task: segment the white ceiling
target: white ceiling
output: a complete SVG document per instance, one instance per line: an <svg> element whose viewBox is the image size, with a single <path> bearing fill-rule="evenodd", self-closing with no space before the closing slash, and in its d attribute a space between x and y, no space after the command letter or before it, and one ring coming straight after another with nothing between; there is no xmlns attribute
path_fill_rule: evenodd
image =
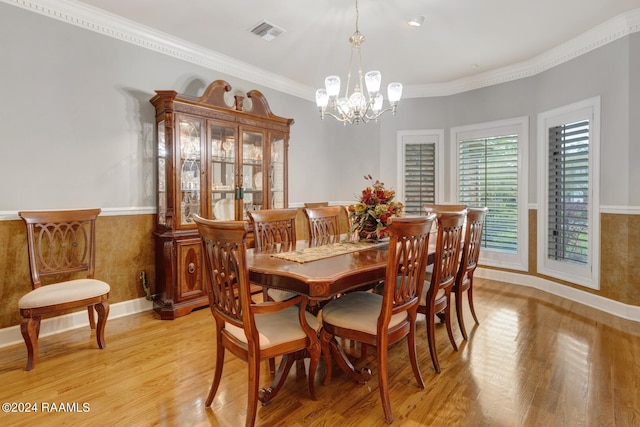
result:
<svg viewBox="0 0 640 427"><path fill-rule="evenodd" d="M406 86L439 85L470 78L530 61L622 14L640 8L640 0L359 0L359 29L366 38L362 53L364 71L379 69L382 73L384 85L391 81L400 81ZM355 0L122 0L81 0L86 4L120 16L312 88L323 86L324 76L337 73L341 78L346 78L350 46L347 39L355 30ZM284 28L285 32L272 41L265 41L248 31L263 20ZM425 15L425 24L419 28L410 27L405 22L414 15Z"/></svg>

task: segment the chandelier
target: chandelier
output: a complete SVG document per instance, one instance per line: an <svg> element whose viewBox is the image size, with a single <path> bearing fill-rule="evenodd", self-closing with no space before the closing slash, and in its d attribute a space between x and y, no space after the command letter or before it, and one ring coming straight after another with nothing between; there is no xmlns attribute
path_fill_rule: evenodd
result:
<svg viewBox="0 0 640 427"><path fill-rule="evenodd" d="M402 84L397 82L390 83L387 88L389 106L383 110L383 95L379 92L382 78L380 71L370 71L363 75L361 56L361 46L365 39L364 35L360 33L358 25L359 19L358 0L356 0L356 12L355 31L349 39L351 50L347 80L344 96L340 98L340 78L334 74L325 78L325 88L316 90L316 101L322 120L327 114L345 125L376 120L385 112L391 111L395 116L397 105L402 95ZM349 95L349 88L351 81L354 55L357 59L358 75L353 91ZM365 82L368 98L364 95L363 90Z"/></svg>

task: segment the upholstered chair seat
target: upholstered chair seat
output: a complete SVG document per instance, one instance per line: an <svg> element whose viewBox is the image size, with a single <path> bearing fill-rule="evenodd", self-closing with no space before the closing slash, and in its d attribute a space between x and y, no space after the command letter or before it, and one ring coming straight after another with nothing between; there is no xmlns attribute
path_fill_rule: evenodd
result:
<svg viewBox="0 0 640 427"><path fill-rule="evenodd" d="M323 320L337 327L347 328L364 332L373 335L377 333L377 323L381 312L383 296L375 293L359 291L348 293L326 305L322 313ZM391 329L406 320L407 316L406 312L402 312L392 316L387 329Z"/></svg>
<svg viewBox="0 0 640 427"><path fill-rule="evenodd" d="M95 279L77 279L70 281L52 284L47 286L40 287L31 291L22 297L18 303L20 309L27 309L55 305L97 297L110 292L110 286L105 282Z"/></svg>
<svg viewBox="0 0 640 427"><path fill-rule="evenodd" d="M260 349L263 350L287 342L301 339L305 339L306 335L299 323L299 308L296 306L291 306L283 310L274 313L256 314L255 319L256 328L258 332ZM244 343L248 342L243 328L238 327L226 322L225 329L238 340ZM317 317L306 311L306 320L310 327L315 330L319 330L320 324ZM258 306L264 304L257 304Z"/></svg>

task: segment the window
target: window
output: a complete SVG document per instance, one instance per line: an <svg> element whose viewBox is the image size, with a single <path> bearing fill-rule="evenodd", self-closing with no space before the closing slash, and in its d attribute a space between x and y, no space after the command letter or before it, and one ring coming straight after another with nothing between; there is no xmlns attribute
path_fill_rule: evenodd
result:
<svg viewBox="0 0 640 427"><path fill-rule="evenodd" d="M422 205L426 203L432 204L439 200L443 181L438 163L443 165L443 161L437 158L443 154L440 145L444 138L444 132L440 130L419 130L415 131L398 131L398 156L399 162L398 169L399 173L398 180L397 199L405 204L405 215L424 215Z"/></svg>
<svg viewBox="0 0 640 427"><path fill-rule="evenodd" d="M452 176L457 203L473 206L485 206L489 209L484 227L481 255L482 264L527 271L527 237L528 233L527 190L527 181L526 162L524 158L528 150L528 118L524 118L453 128L451 134L455 165L452 169L454 176Z"/></svg>
<svg viewBox="0 0 640 427"><path fill-rule="evenodd" d="M538 160L540 166L538 229L538 271L546 275L592 288L598 289L599 234L598 201L599 163L599 97L540 114L538 118L539 149Z"/></svg>

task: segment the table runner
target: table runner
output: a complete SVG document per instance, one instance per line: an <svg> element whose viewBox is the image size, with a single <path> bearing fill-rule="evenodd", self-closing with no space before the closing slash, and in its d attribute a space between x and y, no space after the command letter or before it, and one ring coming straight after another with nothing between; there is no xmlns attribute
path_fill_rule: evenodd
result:
<svg viewBox="0 0 640 427"><path fill-rule="evenodd" d="M305 263L357 251L369 249L380 246L387 245L388 241L381 242L359 241L353 242L346 241L338 243L330 244L306 248L299 250L272 254L271 256L299 263Z"/></svg>

